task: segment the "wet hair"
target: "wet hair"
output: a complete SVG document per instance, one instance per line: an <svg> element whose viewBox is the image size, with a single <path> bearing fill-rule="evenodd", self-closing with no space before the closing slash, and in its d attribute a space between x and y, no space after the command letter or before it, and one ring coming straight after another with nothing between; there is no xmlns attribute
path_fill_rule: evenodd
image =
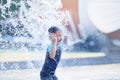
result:
<svg viewBox="0 0 120 80"><path fill-rule="evenodd" d="M55 33L61 29L57 28L59 27L53 26L49 28L48 31L50 33Z"/></svg>

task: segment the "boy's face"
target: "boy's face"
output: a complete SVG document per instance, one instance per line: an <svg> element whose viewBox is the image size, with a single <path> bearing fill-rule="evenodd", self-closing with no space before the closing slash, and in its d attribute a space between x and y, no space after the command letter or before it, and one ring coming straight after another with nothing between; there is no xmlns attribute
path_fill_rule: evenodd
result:
<svg viewBox="0 0 120 80"><path fill-rule="evenodd" d="M50 33L49 37L50 37L51 40L51 36L54 34L57 38L57 43L59 44L62 40L62 31L58 30L60 31L58 31L55 33Z"/></svg>
<svg viewBox="0 0 120 80"><path fill-rule="evenodd" d="M58 43L62 41L62 32L60 31L58 31L54 34L56 34L57 40Z"/></svg>

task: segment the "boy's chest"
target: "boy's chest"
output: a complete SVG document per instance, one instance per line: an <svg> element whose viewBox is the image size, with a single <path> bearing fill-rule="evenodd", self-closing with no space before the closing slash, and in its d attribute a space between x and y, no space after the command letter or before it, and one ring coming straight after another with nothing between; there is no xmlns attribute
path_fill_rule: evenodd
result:
<svg viewBox="0 0 120 80"><path fill-rule="evenodd" d="M55 57L55 59L58 63L61 57L62 51L60 47L58 48L57 49Z"/></svg>

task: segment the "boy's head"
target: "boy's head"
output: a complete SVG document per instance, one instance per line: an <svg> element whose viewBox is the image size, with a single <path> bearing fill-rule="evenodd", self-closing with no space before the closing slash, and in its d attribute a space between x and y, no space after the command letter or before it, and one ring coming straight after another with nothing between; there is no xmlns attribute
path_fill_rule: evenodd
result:
<svg viewBox="0 0 120 80"><path fill-rule="evenodd" d="M53 26L49 28L48 31L50 33L56 33L58 30L59 32L59 28L54 26Z"/></svg>
<svg viewBox="0 0 120 80"><path fill-rule="evenodd" d="M52 35L53 33L57 38L57 43L58 43L62 41L62 31L57 27L53 26L48 29L50 39Z"/></svg>

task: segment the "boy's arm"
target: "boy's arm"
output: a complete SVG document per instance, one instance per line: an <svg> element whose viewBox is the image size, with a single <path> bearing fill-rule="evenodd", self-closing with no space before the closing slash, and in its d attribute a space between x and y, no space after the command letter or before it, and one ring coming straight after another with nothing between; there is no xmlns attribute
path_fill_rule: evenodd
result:
<svg viewBox="0 0 120 80"><path fill-rule="evenodd" d="M50 58L54 59L54 58L56 54L56 44L53 44L52 46L52 50L50 51L50 55L49 53Z"/></svg>
<svg viewBox="0 0 120 80"><path fill-rule="evenodd" d="M50 58L54 59L54 58L56 54L57 45L56 47L57 44L57 38L55 34L54 33L51 37L52 41L52 48L49 55L50 57Z"/></svg>

